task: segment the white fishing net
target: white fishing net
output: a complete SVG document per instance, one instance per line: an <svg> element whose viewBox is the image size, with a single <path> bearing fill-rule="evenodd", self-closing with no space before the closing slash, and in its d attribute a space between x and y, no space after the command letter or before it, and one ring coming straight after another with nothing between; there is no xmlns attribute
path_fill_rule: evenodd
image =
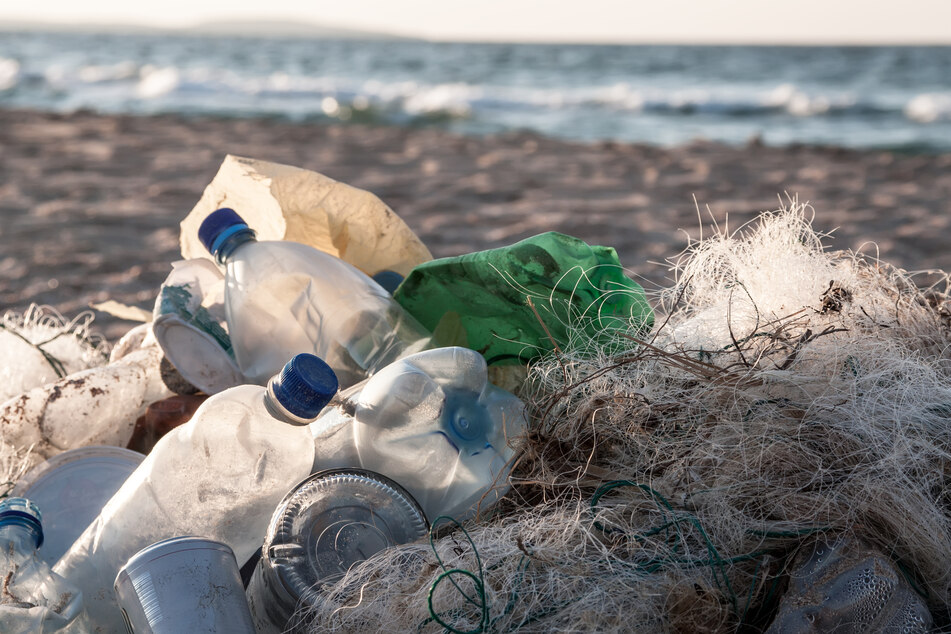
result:
<svg viewBox="0 0 951 634"><path fill-rule="evenodd" d="M52 307L32 305L22 313L7 311L0 319L0 402L34 388L57 380L77 371L105 364L108 360L108 348L104 339L90 330L94 315L89 311L84 311L71 320L67 320Z"/></svg>
<svg viewBox="0 0 951 634"><path fill-rule="evenodd" d="M439 521L433 543L392 547L351 570L341 581L318 590L315 606L300 617L313 632L663 631L696 632L758 630L769 624L783 589L783 574L797 551L821 536L845 535L883 551L925 597L939 624L947 622L951 590L951 321L942 286L919 290L911 275L864 256L825 249L810 223L808 208L795 204L730 234L723 230L690 246L674 264L676 283L659 296L656 326L650 335L619 333L623 351L575 333L573 340L531 368L525 397L534 416L524 451L514 466L513 491L492 516L460 526Z"/></svg>

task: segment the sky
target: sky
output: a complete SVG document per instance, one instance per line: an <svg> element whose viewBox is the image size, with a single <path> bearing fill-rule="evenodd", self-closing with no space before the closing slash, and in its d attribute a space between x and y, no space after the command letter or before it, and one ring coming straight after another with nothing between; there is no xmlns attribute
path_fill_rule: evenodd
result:
<svg viewBox="0 0 951 634"><path fill-rule="evenodd" d="M24 2L0 0L0 28L4 23L36 21L73 25L86 23L140 25L177 28L221 20L256 20L306 22L332 27L366 30L434 40L653 43L739 43L858 44L866 43L951 44L951 0L629 0L270 0L251 3L232 0L165 0L137 2L126 0L37 0Z"/></svg>

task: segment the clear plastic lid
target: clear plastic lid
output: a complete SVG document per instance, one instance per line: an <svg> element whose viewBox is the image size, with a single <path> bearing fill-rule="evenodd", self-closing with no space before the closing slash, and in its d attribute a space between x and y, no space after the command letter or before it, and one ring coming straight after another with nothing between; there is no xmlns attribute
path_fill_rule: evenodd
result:
<svg viewBox="0 0 951 634"><path fill-rule="evenodd" d="M109 446L92 446L65 451L38 465L21 478L13 490L12 495L28 497L42 507L46 542L39 552L41 559L53 565L98 514L105 504L145 458L143 454L127 449Z"/></svg>
<svg viewBox="0 0 951 634"><path fill-rule="evenodd" d="M264 550L264 564L296 602L319 584L336 581L353 565L386 548L420 539L428 535L428 524L422 509L410 495L396 483L374 472L356 469L322 471L303 481L284 498L272 517Z"/></svg>

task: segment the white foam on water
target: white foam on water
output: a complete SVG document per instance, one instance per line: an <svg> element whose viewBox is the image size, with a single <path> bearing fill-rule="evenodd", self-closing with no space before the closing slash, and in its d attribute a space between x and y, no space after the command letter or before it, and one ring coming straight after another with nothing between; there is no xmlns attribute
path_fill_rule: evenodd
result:
<svg viewBox="0 0 951 634"><path fill-rule="evenodd" d="M909 101L905 107L904 112L908 119L921 123L930 123L941 121L951 120L951 92L943 92L939 93L931 93L919 94Z"/></svg>
<svg viewBox="0 0 951 634"><path fill-rule="evenodd" d="M19 81L21 72L19 61L13 59L0 57L0 91L8 90L16 86Z"/></svg>

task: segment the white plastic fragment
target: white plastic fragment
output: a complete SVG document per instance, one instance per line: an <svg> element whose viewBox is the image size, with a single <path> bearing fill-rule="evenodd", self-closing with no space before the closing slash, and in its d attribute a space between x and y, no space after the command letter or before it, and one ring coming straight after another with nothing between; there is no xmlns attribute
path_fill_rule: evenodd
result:
<svg viewBox="0 0 951 634"><path fill-rule="evenodd" d="M181 224L181 253L184 258L212 258L198 239L198 229L205 217L220 207L232 207L257 231L259 240L289 240L303 243L340 258L371 276L385 269L406 276L416 264L433 259L430 252L406 224L376 196L371 193L334 180L315 172L285 165L228 155L197 204Z"/></svg>

